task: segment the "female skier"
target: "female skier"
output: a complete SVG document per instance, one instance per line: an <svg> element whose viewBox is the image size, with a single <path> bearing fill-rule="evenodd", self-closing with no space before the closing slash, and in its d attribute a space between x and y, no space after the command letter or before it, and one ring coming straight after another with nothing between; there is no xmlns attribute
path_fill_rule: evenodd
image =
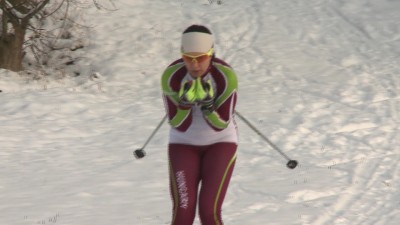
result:
<svg viewBox="0 0 400 225"><path fill-rule="evenodd" d="M181 41L181 58L169 65L163 73L161 81L164 103L170 126L169 143L168 148L169 162L170 191L173 204L173 213L171 225L193 225L198 204L200 221L204 225L222 225L221 209L235 163L238 138L237 128L234 119L234 115L237 96L237 77L232 68L222 60L215 57L213 35L207 27L200 25L192 25L183 32Z"/></svg>

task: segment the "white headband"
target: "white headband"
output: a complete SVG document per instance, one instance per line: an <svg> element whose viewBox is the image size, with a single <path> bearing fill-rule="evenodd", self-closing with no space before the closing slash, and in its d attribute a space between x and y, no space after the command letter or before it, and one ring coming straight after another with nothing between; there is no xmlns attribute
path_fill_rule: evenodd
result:
<svg viewBox="0 0 400 225"><path fill-rule="evenodd" d="M189 52L198 52L205 53L209 51L213 46L213 37L211 34L200 32L190 32L188 33L184 33L182 36L182 52L186 53Z"/></svg>

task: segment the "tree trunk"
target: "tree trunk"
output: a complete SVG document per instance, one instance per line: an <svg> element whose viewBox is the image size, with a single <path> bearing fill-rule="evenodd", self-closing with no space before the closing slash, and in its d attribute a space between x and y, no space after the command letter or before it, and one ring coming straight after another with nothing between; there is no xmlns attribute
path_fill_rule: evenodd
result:
<svg viewBox="0 0 400 225"><path fill-rule="evenodd" d="M0 9L2 10L1 21L0 48L0 68L8 69L14 71L19 71L23 69L22 66L23 50L26 31L29 24L29 20L41 10L48 4L50 0L43 0L38 2L33 0L29 1L25 0L10 0L7 2L13 6L11 8L7 5L5 0L0 0ZM20 18L13 13L11 9L17 10L20 13L26 15L22 18ZM10 24L12 25L13 31L9 33L8 26Z"/></svg>
<svg viewBox="0 0 400 225"><path fill-rule="evenodd" d="M12 33L5 34L5 37L3 36L0 41L0 68L2 68L14 71L18 71L22 70L23 47L27 26L23 24L16 26L14 24L14 32Z"/></svg>

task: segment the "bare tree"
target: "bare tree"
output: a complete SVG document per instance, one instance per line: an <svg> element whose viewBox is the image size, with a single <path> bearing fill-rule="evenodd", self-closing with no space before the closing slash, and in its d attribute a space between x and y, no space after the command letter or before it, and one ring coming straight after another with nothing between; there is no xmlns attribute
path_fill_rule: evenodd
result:
<svg viewBox="0 0 400 225"><path fill-rule="evenodd" d="M82 43L72 44L66 39L73 39L71 33L68 29L77 30L72 26L80 27L84 27L83 25L75 22L73 18L78 10L74 10L70 7L81 8L85 8L89 7L90 3L99 9L109 10L102 4L100 4L95 0L0 0L0 68L8 69L14 71L19 71L23 70L23 59L27 52L36 59L36 63L42 66L51 66L48 59L51 51L65 49L72 51L83 47ZM45 25L52 20L51 24L57 19L58 26L52 26L50 31ZM72 63L71 60L63 63ZM64 58L68 58L67 54Z"/></svg>
<svg viewBox="0 0 400 225"><path fill-rule="evenodd" d="M50 0L35 1L23 0L0 0L1 17L0 56L0 67L3 68L15 71L19 71L22 69L23 47L26 31L29 25L29 21L48 4Z"/></svg>
<svg viewBox="0 0 400 225"><path fill-rule="evenodd" d="M40 74L47 75L61 73L65 75L72 72L75 76L81 74L76 71L66 71L69 70L74 70L74 68L66 69L78 62L80 55L76 51L86 46L88 42L85 35L90 28L77 22L81 17L82 9L90 6L83 0L78 1L74 0L54 0L32 19L28 28L26 39L24 45L24 56L23 65L25 70L30 74L35 73L40 69Z"/></svg>

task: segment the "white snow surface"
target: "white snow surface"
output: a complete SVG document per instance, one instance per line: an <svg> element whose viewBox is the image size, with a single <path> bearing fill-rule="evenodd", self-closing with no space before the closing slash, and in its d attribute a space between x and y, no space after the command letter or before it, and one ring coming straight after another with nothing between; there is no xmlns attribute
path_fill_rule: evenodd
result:
<svg viewBox="0 0 400 225"><path fill-rule="evenodd" d="M168 125L164 124L146 147L147 156L139 161L132 156L133 150L141 148L164 115L160 89L160 76L165 67L179 56L180 38L182 30L193 23L209 26L215 35L217 55L235 68L239 78L239 98L237 109L288 156L299 161L299 166L293 170L286 168L286 160L237 117L240 135L237 163L223 208L224 223L228 225L396 225L400 222L400 63L400 0L250 0L226 0L221 3L196 0L115 0L116 11L99 10L94 7L86 9L84 23L91 27L89 47L82 49L84 58L77 67L83 74L75 78L31 80L12 72L0 70L0 225L22 225L45 224L72 225L166 225L171 223L171 205L168 183L167 145ZM201 224L196 217L195 225Z"/></svg>

